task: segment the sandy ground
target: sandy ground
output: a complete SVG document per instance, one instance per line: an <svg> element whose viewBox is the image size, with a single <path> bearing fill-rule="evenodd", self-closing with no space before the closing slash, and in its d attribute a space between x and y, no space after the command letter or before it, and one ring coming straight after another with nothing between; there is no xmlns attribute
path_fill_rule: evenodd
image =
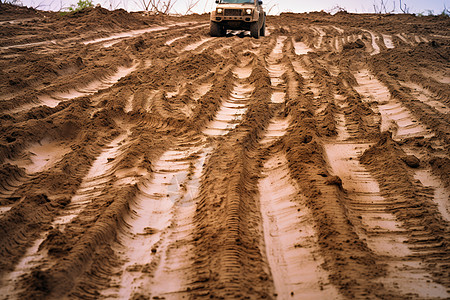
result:
<svg viewBox="0 0 450 300"><path fill-rule="evenodd" d="M66 16L0 4L0 161L0 299L450 299L450 32L449 17L417 17L413 15L289 14L267 18L267 36L253 40L247 32L232 31L224 38L210 38L208 15L177 17L152 16L94 8Z"/></svg>

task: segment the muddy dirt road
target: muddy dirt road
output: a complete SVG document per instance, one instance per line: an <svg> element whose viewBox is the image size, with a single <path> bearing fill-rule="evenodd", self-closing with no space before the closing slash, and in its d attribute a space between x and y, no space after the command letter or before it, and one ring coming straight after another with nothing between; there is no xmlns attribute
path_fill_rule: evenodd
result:
<svg viewBox="0 0 450 300"><path fill-rule="evenodd" d="M0 149L0 299L421 299L450 298L450 19L446 17L416 17L411 15L289 14L268 18L267 36L256 40L241 32L229 32L226 38L209 38L208 16L167 17L145 16L96 8L65 16L2 5L0 17L0 120L1 124Z"/></svg>

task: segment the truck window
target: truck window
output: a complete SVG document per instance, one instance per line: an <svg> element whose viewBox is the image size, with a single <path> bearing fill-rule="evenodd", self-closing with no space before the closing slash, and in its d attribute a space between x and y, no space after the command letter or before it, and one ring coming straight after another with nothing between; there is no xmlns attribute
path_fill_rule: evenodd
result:
<svg viewBox="0 0 450 300"><path fill-rule="evenodd" d="M249 3L253 4L255 0L220 0L220 3L231 3L236 4L236 3L238 4Z"/></svg>

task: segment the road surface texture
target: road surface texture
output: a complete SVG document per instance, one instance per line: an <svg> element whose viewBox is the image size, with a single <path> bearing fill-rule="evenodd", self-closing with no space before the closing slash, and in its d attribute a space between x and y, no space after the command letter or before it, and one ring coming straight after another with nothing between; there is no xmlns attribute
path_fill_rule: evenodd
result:
<svg viewBox="0 0 450 300"><path fill-rule="evenodd" d="M210 38L208 14L181 17L153 16L94 8L62 16L58 14L0 4L0 161L0 299L449 299L450 293L450 17L428 16L335 13L285 14L267 17L267 36L252 40L248 32L229 32L226 37Z"/></svg>

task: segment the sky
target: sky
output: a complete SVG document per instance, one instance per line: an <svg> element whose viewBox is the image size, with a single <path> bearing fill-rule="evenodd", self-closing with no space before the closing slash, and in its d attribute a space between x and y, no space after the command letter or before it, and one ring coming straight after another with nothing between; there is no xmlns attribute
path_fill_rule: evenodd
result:
<svg viewBox="0 0 450 300"><path fill-rule="evenodd" d="M283 12L299 12L324 11L334 13L340 8L342 8L349 12L360 13L371 13L379 11L382 1L384 1L387 12L393 11L395 2L395 12L401 12L400 8L400 1L402 1L402 8L405 4L410 13L422 13L427 14L431 10L435 14L439 14L443 11L445 6L450 11L450 0L339 0L306 0L302 1L282 0L264 0L264 4L266 11L272 14L277 14ZM198 2L193 11L197 13L202 13L211 11L215 6L215 0L160 0L163 1L176 1L173 12L185 14L189 3ZM40 6L39 9L48 10L58 10L62 7L66 7L76 4L78 0L15 0L20 1L24 4L22 5L35 7ZM138 11L143 10L141 3L148 0L93 0L93 4L99 4L105 8L123 8L129 11Z"/></svg>

